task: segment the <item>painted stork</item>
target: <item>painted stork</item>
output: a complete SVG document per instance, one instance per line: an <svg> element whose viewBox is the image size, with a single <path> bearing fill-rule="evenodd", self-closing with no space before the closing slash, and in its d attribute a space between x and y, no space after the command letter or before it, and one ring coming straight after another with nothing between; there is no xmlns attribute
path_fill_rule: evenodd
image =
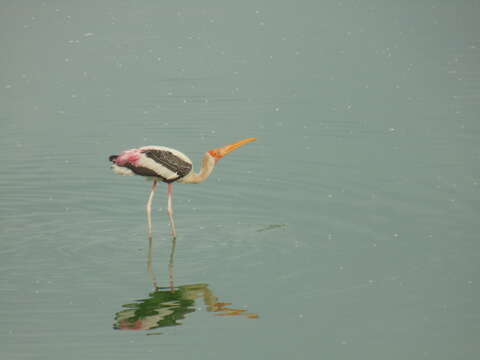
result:
<svg viewBox="0 0 480 360"><path fill-rule="evenodd" d="M185 184L196 184L205 181L211 174L216 164L220 159L234 150L248 143L256 140L256 138L247 138L232 144L208 151L203 155L202 167L198 173L193 171L192 161L184 154L177 150L171 148L160 146L148 146L127 150L118 155L112 155L108 158L112 163L111 167L114 172L120 175L138 175L143 176L152 180L152 185L150 194L146 205L149 236L151 238L152 231L151 208L152 202L157 185L159 181L167 183L167 191L168 197L167 210L173 238L176 238L176 231L173 216L173 182L177 182Z"/></svg>

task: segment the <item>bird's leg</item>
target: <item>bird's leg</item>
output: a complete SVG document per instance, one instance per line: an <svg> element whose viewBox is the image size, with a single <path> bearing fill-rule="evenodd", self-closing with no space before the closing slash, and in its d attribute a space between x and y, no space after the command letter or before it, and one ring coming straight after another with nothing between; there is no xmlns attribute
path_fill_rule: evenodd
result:
<svg viewBox="0 0 480 360"><path fill-rule="evenodd" d="M149 243L147 261L147 271L150 275L153 283L154 288L157 288L157 284L155 276L152 269L152 256L153 246L152 231L151 208L152 202L156 188L157 184L157 180L153 180L151 192L146 206L147 215L148 231L148 239Z"/></svg>
<svg viewBox="0 0 480 360"><path fill-rule="evenodd" d="M173 198L173 186L170 182L168 185L168 205L167 210L170 222L171 230L172 235L175 240L176 237L176 231L173 216L173 208L172 204Z"/></svg>
<svg viewBox="0 0 480 360"><path fill-rule="evenodd" d="M151 192L149 198L147 202L146 208L147 214L148 232L148 236L150 241L151 241L152 235L152 227L151 212L151 208L152 202L157 185L157 180L153 180Z"/></svg>

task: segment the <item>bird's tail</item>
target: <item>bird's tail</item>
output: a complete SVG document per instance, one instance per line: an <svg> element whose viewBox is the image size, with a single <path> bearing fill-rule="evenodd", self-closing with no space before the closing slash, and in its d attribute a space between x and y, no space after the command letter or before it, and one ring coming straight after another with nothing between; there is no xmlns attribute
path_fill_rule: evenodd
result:
<svg viewBox="0 0 480 360"><path fill-rule="evenodd" d="M115 161L118 157L118 155L113 155L109 156L109 161L114 162L115 162Z"/></svg>

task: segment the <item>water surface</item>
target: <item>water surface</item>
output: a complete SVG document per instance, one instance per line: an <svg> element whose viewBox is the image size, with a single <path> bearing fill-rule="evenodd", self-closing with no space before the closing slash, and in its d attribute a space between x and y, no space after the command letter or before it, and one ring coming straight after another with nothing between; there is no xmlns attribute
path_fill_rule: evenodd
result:
<svg viewBox="0 0 480 360"><path fill-rule="evenodd" d="M7 359L149 359L159 355L170 358L251 359L329 358L334 359L477 359L479 351L478 270L480 124L479 5L478 1L449 2L430 0L419 3L387 1L255 1L229 2L212 1L172 3L153 1L47 2L0 1L0 151L3 159L0 181L0 354ZM188 154L198 167L203 152L252 135L259 139L223 159L210 179L202 185L175 185L176 245L173 287L169 269L171 247L166 210L166 186L160 187L155 199L152 267L159 289L154 289L147 269L148 247L145 207L150 185L141 178L122 178L110 172L107 156L129 148L147 145L170 146Z"/></svg>

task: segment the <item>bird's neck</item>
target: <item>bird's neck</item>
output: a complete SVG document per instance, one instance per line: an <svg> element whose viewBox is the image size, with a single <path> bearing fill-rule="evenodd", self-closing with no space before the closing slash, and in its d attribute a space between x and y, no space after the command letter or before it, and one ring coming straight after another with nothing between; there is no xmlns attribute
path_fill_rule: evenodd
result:
<svg viewBox="0 0 480 360"><path fill-rule="evenodd" d="M200 183L204 181L209 177L213 170L216 163L215 158L213 158L208 152L204 154L202 161L202 165L201 169L197 174L193 171L183 179L179 180L179 182L187 184L193 184Z"/></svg>

